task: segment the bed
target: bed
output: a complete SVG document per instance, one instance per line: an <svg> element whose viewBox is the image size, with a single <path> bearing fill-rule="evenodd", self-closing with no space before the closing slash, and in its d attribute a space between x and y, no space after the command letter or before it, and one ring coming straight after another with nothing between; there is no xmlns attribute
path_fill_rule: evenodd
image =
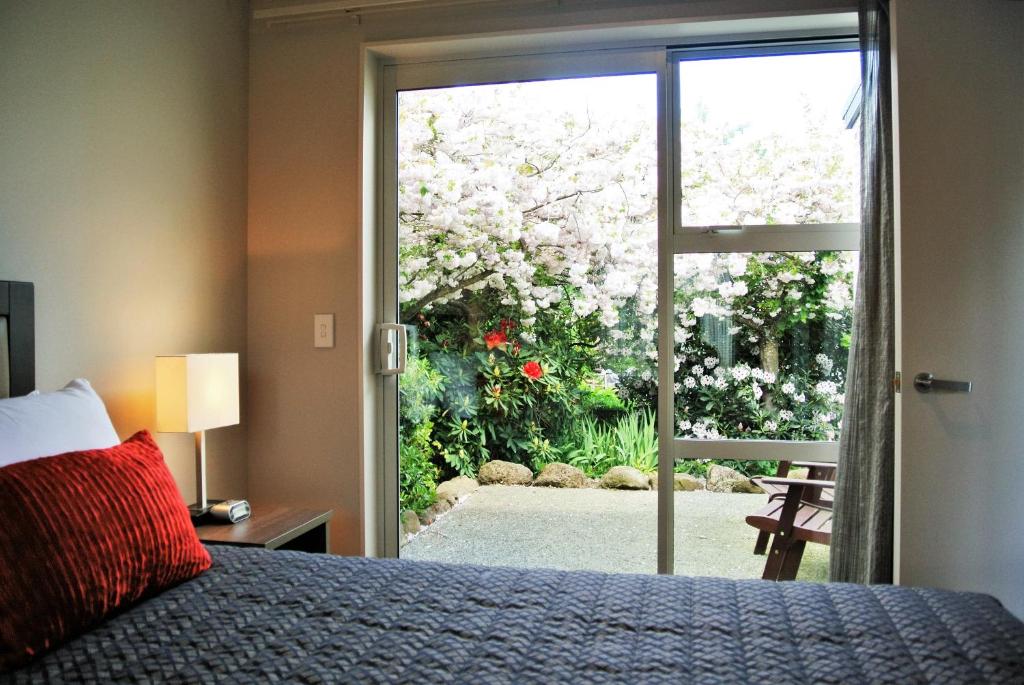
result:
<svg viewBox="0 0 1024 685"><path fill-rule="evenodd" d="M0 683L224 683L228 682L369 683L725 683L744 682L925 683L1024 683L1024 625L988 595L916 588L615 574L482 567L210 546L212 566L200 575L117 611L83 633L0 676Z"/></svg>
<svg viewBox="0 0 1024 685"><path fill-rule="evenodd" d="M611 574L465 566L215 547L212 569L127 611L0 681L13 683L122 682L218 683L223 682L585 683L734 682L810 683L1023 682L1024 628L993 599L982 595L896 587Z"/></svg>

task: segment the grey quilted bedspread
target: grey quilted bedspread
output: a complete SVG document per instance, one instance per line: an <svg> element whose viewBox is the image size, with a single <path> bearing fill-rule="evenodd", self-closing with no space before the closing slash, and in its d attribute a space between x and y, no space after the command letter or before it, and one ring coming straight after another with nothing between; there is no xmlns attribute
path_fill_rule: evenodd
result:
<svg viewBox="0 0 1024 685"><path fill-rule="evenodd" d="M918 589L589 573L460 566L390 560L375 560L213 547L214 567L200 577L140 604L17 672L0 676L0 682L334 683L774 683L977 682L1024 683L1024 626L988 596Z"/></svg>

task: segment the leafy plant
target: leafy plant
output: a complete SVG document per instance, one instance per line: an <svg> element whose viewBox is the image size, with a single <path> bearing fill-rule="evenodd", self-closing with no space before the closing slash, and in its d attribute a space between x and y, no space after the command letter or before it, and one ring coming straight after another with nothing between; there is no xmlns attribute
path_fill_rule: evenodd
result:
<svg viewBox="0 0 1024 685"><path fill-rule="evenodd" d="M589 380L581 384L580 393L580 413L586 416L593 416L599 420L606 422L612 421L627 411L627 407L617 394L614 388L608 387L594 387Z"/></svg>
<svg viewBox="0 0 1024 685"><path fill-rule="evenodd" d="M400 478L399 497L401 510L422 511L435 502L438 470L433 461L433 452L431 448L431 433L433 426L432 421L426 420L413 431L412 435L404 436L399 446L400 462Z"/></svg>
<svg viewBox="0 0 1024 685"><path fill-rule="evenodd" d="M434 446L431 439L434 426L432 418L436 412L435 402L443 392L445 380L425 359L410 358L399 385L402 407L399 431L399 497L402 510L422 511L436 500L436 489L439 472L435 462Z"/></svg>
<svg viewBox="0 0 1024 685"><path fill-rule="evenodd" d="M604 425L589 417L582 418L573 434L573 440L578 446L568 452L569 463L581 469L590 477L598 477L614 466L630 466L646 473L657 471L658 455L658 442L654 413L648 410L628 412L611 425Z"/></svg>
<svg viewBox="0 0 1024 685"><path fill-rule="evenodd" d="M632 412L620 418L615 426L616 447L624 464L645 473L651 473L657 471L658 457L658 440L654 412L649 410L637 412Z"/></svg>
<svg viewBox="0 0 1024 685"><path fill-rule="evenodd" d="M433 442L445 470L471 477L485 460L496 458L525 464L537 469L559 457L564 436L581 417L583 379L590 375L592 347L574 344L591 324L585 322L576 327L557 324L555 310L538 317L533 329L552 333L544 338L518 334L518 323L499 312L508 312L485 291L471 296L472 310L494 307L499 313L482 322L471 323L465 319L466 307L439 308L434 317L419 316L417 353L425 355L444 380L433 387L439 389L430 399L437 419Z"/></svg>
<svg viewBox="0 0 1024 685"><path fill-rule="evenodd" d="M599 424L592 416L584 416L577 422L571 435L566 456L570 464L579 468L589 477L595 478L601 476L610 468L616 465L617 452L615 448L615 435L613 430L607 426Z"/></svg>

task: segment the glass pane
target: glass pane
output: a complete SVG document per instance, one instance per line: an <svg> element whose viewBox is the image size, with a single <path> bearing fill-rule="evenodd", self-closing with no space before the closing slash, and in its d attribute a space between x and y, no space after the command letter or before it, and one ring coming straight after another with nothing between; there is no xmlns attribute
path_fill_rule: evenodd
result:
<svg viewBox="0 0 1024 685"><path fill-rule="evenodd" d="M647 74L400 92L398 133L399 299L401 320L410 330L408 370L400 379L400 495L404 516L433 520L437 483L460 477L478 478L496 459L516 465L499 467L527 484L556 461L567 488L493 484L462 492L471 495L440 520L406 541L401 557L487 564L656 572L657 492L647 489L657 464L655 417L657 253L656 76ZM630 466L643 491L587 487L615 466ZM626 392L617 380L625 368L643 364L644 386ZM629 543L610 549L606 540L628 530Z"/></svg>
<svg viewBox="0 0 1024 685"><path fill-rule="evenodd" d="M858 183L859 173L858 126L848 128L845 114L859 84L859 52L836 52L832 53L694 60L680 62L681 226L830 223L859 221Z"/></svg>
<svg viewBox="0 0 1024 685"><path fill-rule="evenodd" d="M824 252L678 255L675 260L676 430L679 437L702 439L765 439L827 441L836 440L841 427L846 367L851 334L856 252Z"/></svg>

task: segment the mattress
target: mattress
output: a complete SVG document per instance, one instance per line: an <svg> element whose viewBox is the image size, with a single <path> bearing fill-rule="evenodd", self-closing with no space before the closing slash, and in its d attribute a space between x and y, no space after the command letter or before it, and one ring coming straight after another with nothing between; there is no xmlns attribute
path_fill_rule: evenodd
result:
<svg viewBox="0 0 1024 685"><path fill-rule="evenodd" d="M466 566L212 547L214 567L203 575L142 602L20 670L0 676L2 683L264 683L605 683L866 682L1024 683L1024 626L989 596L913 588L629 575Z"/></svg>

